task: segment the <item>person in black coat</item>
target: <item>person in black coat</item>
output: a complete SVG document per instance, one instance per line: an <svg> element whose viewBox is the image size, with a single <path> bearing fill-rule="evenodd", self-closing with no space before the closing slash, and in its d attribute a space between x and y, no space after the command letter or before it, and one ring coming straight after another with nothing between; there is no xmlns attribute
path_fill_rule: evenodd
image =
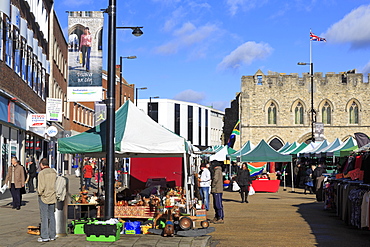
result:
<svg viewBox="0 0 370 247"><path fill-rule="evenodd" d="M33 158L32 158L28 165L28 172L29 178L28 183L29 193L33 193L35 192L34 183L34 178L36 178L37 174L37 170L35 162Z"/></svg>
<svg viewBox="0 0 370 247"><path fill-rule="evenodd" d="M248 203L248 200L247 200L249 192L249 185L251 184L251 180L250 173L248 167L246 163L242 163L242 168L238 171L236 179L236 181L240 188L241 199L242 199L241 203Z"/></svg>

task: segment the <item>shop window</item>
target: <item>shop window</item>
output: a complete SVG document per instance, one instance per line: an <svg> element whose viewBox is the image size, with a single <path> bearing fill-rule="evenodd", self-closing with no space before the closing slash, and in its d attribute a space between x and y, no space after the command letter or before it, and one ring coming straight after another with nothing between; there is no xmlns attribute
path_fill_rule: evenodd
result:
<svg viewBox="0 0 370 247"><path fill-rule="evenodd" d="M299 102L295 108L295 124L303 124L304 122L303 115L304 117L303 111L303 107L301 103Z"/></svg>
<svg viewBox="0 0 370 247"><path fill-rule="evenodd" d="M273 103L272 102L268 108L268 124L276 124L277 121L276 120L277 114L276 105Z"/></svg>
<svg viewBox="0 0 370 247"><path fill-rule="evenodd" d="M322 123L325 124L331 124L331 107L328 103L327 101L322 108Z"/></svg>
<svg viewBox="0 0 370 247"><path fill-rule="evenodd" d="M358 105L354 102L352 102L352 104L349 109L349 120L350 124L357 124L359 123L358 119L359 121L359 115L358 117L359 112Z"/></svg>

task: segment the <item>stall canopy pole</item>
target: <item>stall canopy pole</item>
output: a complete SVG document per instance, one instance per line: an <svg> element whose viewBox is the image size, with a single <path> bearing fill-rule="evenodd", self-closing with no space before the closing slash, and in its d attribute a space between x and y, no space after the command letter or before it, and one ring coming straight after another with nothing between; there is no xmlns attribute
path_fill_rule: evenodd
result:
<svg viewBox="0 0 370 247"><path fill-rule="evenodd" d="M184 165L184 185L186 200L186 212L189 213L189 206L190 200L189 202L188 185L188 175L187 168L186 153L184 153L183 157L184 163L183 161Z"/></svg>
<svg viewBox="0 0 370 247"><path fill-rule="evenodd" d="M294 187L294 181L293 166L293 162L291 157L291 163L290 161L291 167L291 180L292 184L291 189L292 187L292 192L295 192Z"/></svg>

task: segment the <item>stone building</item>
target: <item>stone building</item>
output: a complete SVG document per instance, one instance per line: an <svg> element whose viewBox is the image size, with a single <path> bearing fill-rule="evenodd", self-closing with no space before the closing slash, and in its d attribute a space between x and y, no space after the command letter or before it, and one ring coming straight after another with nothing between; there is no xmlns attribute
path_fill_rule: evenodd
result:
<svg viewBox="0 0 370 247"><path fill-rule="evenodd" d="M296 73L287 74L283 73L270 72L266 75L259 69L254 75L241 77L240 112L241 129L240 140L241 145L249 140L256 144L263 139L277 148L287 142L309 142L311 138L311 97L313 93L314 119L315 132L317 124L323 125L323 133L319 136L315 135L316 139L326 139L330 142L337 138L344 140L358 131L370 135L370 117L369 112L370 98L368 94L369 83L364 82L363 74L352 71L340 73L328 73L324 75L319 72L313 74L313 92L311 90L311 78L309 74L305 74L301 77Z"/></svg>

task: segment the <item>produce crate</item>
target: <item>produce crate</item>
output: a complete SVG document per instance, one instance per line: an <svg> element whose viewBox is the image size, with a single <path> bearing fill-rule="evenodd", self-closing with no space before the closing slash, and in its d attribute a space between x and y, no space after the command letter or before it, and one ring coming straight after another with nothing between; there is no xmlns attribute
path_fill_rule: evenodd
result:
<svg viewBox="0 0 370 247"><path fill-rule="evenodd" d="M84 225L88 223L91 223L98 220L94 219L91 219L89 218L87 219L74 220L70 223L72 223L73 229L73 233L76 234L85 234L84 229Z"/></svg>
<svg viewBox="0 0 370 247"><path fill-rule="evenodd" d="M200 209L202 210L196 210L197 221L198 220L207 220L207 211L204 209Z"/></svg>
<svg viewBox="0 0 370 247"><path fill-rule="evenodd" d="M122 226L120 223L114 224L98 223L94 222L92 223L88 223L84 225L84 229L86 236L86 240L89 241L109 242L113 242L120 239L120 233Z"/></svg>
<svg viewBox="0 0 370 247"><path fill-rule="evenodd" d="M155 209L150 207L151 206L115 206L114 209L114 217L117 218L150 218L154 217L155 211ZM103 217L104 215L104 206L97 206L97 217Z"/></svg>

